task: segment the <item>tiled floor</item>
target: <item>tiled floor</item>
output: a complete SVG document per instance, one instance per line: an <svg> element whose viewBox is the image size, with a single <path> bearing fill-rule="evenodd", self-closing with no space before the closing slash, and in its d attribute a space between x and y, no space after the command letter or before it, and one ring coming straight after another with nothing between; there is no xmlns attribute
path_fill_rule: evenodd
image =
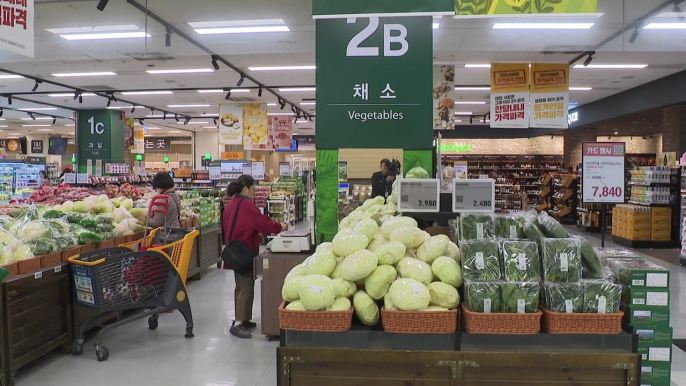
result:
<svg viewBox="0 0 686 386"><path fill-rule="evenodd" d="M110 351L110 358L105 362L97 362L92 345L87 342L82 356L76 357L54 353L34 365L19 371L17 386L49 385L54 386L228 386L276 386L275 350L278 342L269 342L257 332L252 340L238 340L229 334L228 329L233 318L233 297L234 281L231 271L212 269L203 280L189 282L189 292L195 320L195 339L184 339L184 325L183 317L178 313L161 316L159 327L155 332L148 330L146 321L142 320L125 326L106 335L105 342ZM672 308L672 324L676 338L686 338L686 293L680 292L686 285L686 268L666 262L674 259L675 251L641 251L648 259L669 268L671 272ZM673 385L686 386L686 353L674 346L673 353ZM255 319L259 324L259 285L256 285ZM592 235L584 235L596 246L601 241Z"/></svg>

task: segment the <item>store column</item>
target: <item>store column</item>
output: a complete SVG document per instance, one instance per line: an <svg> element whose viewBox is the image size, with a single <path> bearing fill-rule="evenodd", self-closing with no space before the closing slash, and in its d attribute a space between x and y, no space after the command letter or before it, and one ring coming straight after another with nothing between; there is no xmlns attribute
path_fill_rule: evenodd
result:
<svg viewBox="0 0 686 386"><path fill-rule="evenodd" d="M87 173L91 175L102 175L105 162L120 163L124 161L125 137L124 113L119 111L102 109L98 110L82 110L77 113L76 147L77 151L76 159L79 173Z"/></svg>
<svg viewBox="0 0 686 386"><path fill-rule="evenodd" d="M673 106L662 108L663 144L663 152L676 152L679 159L686 151L686 107L682 105L677 105Z"/></svg>

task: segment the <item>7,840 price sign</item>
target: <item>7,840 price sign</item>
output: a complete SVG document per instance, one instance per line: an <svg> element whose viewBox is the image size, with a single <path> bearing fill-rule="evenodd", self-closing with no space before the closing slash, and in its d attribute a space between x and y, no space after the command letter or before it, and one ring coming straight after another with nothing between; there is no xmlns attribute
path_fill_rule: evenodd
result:
<svg viewBox="0 0 686 386"><path fill-rule="evenodd" d="M625 194L624 188L625 184L625 161L626 147L625 143L613 142L584 142L582 146L583 156L583 168L582 172L583 182L583 203L623 203Z"/></svg>
<svg viewBox="0 0 686 386"><path fill-rule="evenodd" d="M399 180L398 205L398 209L400 213L411 212L439 212L440 200L440 181L437 179L406 179L404 178Z"/></svg>

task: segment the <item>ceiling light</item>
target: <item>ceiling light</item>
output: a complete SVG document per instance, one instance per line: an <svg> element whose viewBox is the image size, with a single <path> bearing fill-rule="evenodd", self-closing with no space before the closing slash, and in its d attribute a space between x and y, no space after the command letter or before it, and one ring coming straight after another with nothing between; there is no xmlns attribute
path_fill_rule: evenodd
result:
<svg viewBox="0 0 686 386"><path fill-rule="evenodd" d="M455 112L455 115L472 115L472 112Z"/></svg>
<svg viewBox="0 0 686 386"><path fill-rule="evenodd" d="M484 105L487 103L484 101L457 101L453 103L456 105Z"/></svg>
<svg viewBox="0 0 686 386"><path fill-rule="evenodd" d="M567 30L577 30L590 29L595 23L494 23L492 29L544 29Z"/></svg>
<svg viewBox="0 0 686 386"><path fill-rule="evenodd" d="M129 31L135 31L139 29L139 27L135 25L111 25L107 26L100 26L72 27L64 28L48 29L45 30L54 34L74 34L79 33L102 32Z"/></svg>
<svg viewBox="0 0 686 386"><path fill-rule="evenodd" d="M592 87L569 87L569 90L572 91L589 91L593 89Z"/></svg>
<svg viewBox="0 0 686 386"><path fill-rule="evenodd" d="M268 113L269 116L294 116L295 114L291 112L292 113Z"/></svg>
<svg viewBox="0 0 686 386"><path fill-rule="evenodd" d="M148 130L161 130L160 128L156 127L148 127Z"/></svg>
<svg viewBox="0 0 686 386"><path fill-rule="evenodd" d="M239 80L236 85L238 87L240 87L243 83L245 79L245 75L241 74L241 76Z"/></svg>
<svg viewBox="0 0 686 386"><path fill-rule="evenodd" d="M457 86L459 87L455 87L455 91L490 91L490 87L470 86Z"/></svg>
<svg viewBox="0 0 686 386"><path fill-rule="evenodd" d="M686 29L686 23L650 23L643 27L643 29L664 30L669 30Z"/></svg>
<svg viewBox="0 0 686 386"><path fill-rule="evenodd" d="M303 120L297 120L293 123L297 124L305 123L309 122L305 119L301 119Z"/></svg>
<svg viewBox="0 0 686 386"><path fill-rule="evenodd" d="M198 73L213 73L214 71L213 69L207 68L198 68L194 69L178 69L156 70L147 70L146 72L150 74L175 74Z"/></svg>
<svg viewBox="0 0 686 386"><path fill-rule="evenodd" d="M48 107L44 108L21 108L17 110L19 111L54 111L58 110L58 108L52 107Z"/></svg>
<svg viewBox="0 0 686 386"><path fill-rule="evenodd" d="M22 125L22 127L51 127L51 125L49 124L42 124L44 125L38 124L29 124L27 125Z"/></svg>
<svg viewBox="0 0 686 386"><path fill-rule="evenodd" d="M215 129L218 127L214 126L204 126L201 128L208 129Z"/></svg>
<svg viewBox="0 0 686 386"><path fill-rule="evenodd" d="M203 107L211 107L211 105L209 104L183 104L179 105L167 105L168 108L184 108Z"/></svg>
<svg viewBox="0 0 686 386"><path fill-rule="evenodd" d="M279 91L284 92L307 92L316 91L316 88L314 87L295 87L291 88L279 88Z"/></svg>
<svg viewBox="0 0 686 386"><path fill-rule="evenodd" d="M464 68L490 68L492 64L488 63L484 63L486 64L465 64Z"/></svg>
<svg viewBox="0 0 686 386"><path fill-rule="evenodd" d="M83 73L55 73L51 74L52 76L59 77L82 77L103 76L116 76L117 74L113 72L87 72Z"/></svg>
<svg viewBox="0 0 686 386"><path fill-rule="evenodd" d="M303 102L299 104L302 106L312 106L316 105L316 102Z"/></svg>
<svg viewBox="0 0 686 386"><path fill-rule="evenodd" d="M289 71L310 70L316 70L316 65L295 65L293 66L269 66L247 67L251 71Z"/></svg>
<svg viewBox="0 0 686 386"><path fill-rule="evenodd" d="M146 118L165 118L164 114L148 114L150 115L146 115Z"/></svg>
<svg viewBox="0 0 686 386"><path fill-rule="evenodd" d="M73 124L66 124L63 126L68 127L73 127L76 125L72 123Z"/></svg>
<svg viewBox="0 0 686 386"><path fill-rule="evenodd" d="M593 60L593 53L590 53L589 51L587 59L583 62L583 67L587 67Z"/></svg>
<svg viewBox="0 0 686 386"><path fill-rule="evenodd" d="M127 105L129 106L114 106L106 107L109 109L128 109L134 107L131 105Z"/></svg>
<svg viewBox="0 0 686 386"><path fill-rule="evenodd" d="M182 133L182 131L178 130L170 130L166 132L170 133Z"/></svg>
<svg viewBox="0 0 686 386"><path fill-rule="evenodd" d="M93 33L75 34L71 34L59 35L63 38L69 40L92 40L113 39L136 38L141 38L152 37L151 35L141 31L142 32L126 32L104 33Z"/></svg>
<svg viewBox="0 0 686 386"><path fill-rule="evenodd" d="M432 23L432 28L435 29L439 29L440 25L440 23L434 23L436 22Z"/></svg>
<svg viewBox="0 0 686 386"><path fill-rule="evenodd" d="M22 79L25 77L18 75L0 75L0 80L11 79Z"/></svg>
<svg viewBox="0 0 686 386"><path fill-rule="evenodd" d="M207 28L195 29L195 33L196 32L201 35L216 34L229 34L252 33L282 32L290 32L290 29L284 25L279 26L270 26L234 27L212 28Z"/></svg>
<svg viewBox="0 0 686 386"><path fill-rule="evenodd" d="M96 8L101 11L105 11L104 10L107 5L109 0L100 0Z"/></svg>
<svg viewBox="0 0 686 386"><path fill-rule="evenodd" d="M601 69L643 69L649 66L646 64L590 64L586 66L582 65L576 65L572 68L578 69L576 68Z"/></svg>
<svg viewBox="0 0 686 386"><path fill-rule="evenodd" d="M45 132L51 132L54 130L50 129L39 129L36 131Z"/></svg>
<svg viewBox="0 0 686 386"><path fill-rule="evenodd" d="M223 89L204 89L202 90L198 90L199 93L223 93L227 91ZM252 91L250 89L246 89L242 88L244 89L231 89L230 91L233 93L248 93Z"/></svg>
<svg viewBox="0 0 686 386"><path fill-rule="evenodd" d="M171 91L132 91L130 92L123 92L120 94L125 95L132 95L130 96L139 95L166 95L173 94L173 92Z"/></svg>
<svg viewBox="0 0 686 386"><path fill-rule="evenodd" d="M204 113L202 114L201 115L201 116L206 117L217 117L220 115L216 113Z"/></svg>
<svg viewBox="0 0 686 386"><path fill-rule="evenodd" d="M212 61L211 62L214 68L214 69L218 71L220 68L217 62L216 58L217 57L213 55L212 57Z"/></svg>
<svg viewBox="0 0 686 386"><path fill-rule="evenodd" d="M190 121L190 118L188 118L187 117L186 122L180 123L179 124L187 125L185 124L192 125L201 125L205 124L205 125L209 124L209 121Z"/></svg>
<svg viewBox="0 0 686 386"><path fill-rule="evenodd" d="M40 117L34 118L31 117L27 118L21 118L21 120L51 120L54 118L50 117Z"/></svg>
<svg viewBox="0 0 686 386"><path fill-rule="evenodd" d="M74 95L74 93L57 93L53 94L46 94L50 97L73 97ZM95 94L93 93L84 93L79 95L86 97L95 96Z"/></svg>
<svg viewBox="0 0 686 386"><path fill-rule="evenodd" d="M0 125L0 128L5 128L9 127L9 125Z"/></svg>
<svg viewBox="0 0 686 386"><path fill-rule="evenodd" d="M277 103L267 103L267 106L277 106Z"/></svg>
<svg viewBox="0 0 686 386"><path fill-rule="evenodd" d="M262 97L263 90L261 86L258 91L258 97Z"/></svg>

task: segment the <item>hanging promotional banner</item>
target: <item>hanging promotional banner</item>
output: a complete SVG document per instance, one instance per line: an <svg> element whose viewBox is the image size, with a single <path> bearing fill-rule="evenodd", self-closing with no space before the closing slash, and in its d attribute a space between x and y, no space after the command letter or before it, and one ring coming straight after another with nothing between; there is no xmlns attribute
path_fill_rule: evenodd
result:
<svg viewBox="0 0 686 386"><path fill-rule="evenodd" d="M286 148L288 149L292 147L293 135L293 121L292 117L284 116L286 117L268 117L269 131L269 142L273 144L273 149L282 149Z"/></svg>
<svg viewBox="0 0 686 386"><path fill-rule="evenodd" d="M219 143L223 145L239 145L243 144L243 106L240 104L220 104L219 121Z"/></svg>
<svg viewBox="0 0 686 386"><path fill-rule="evenodd" d="M528 63L506 63L504 64L491 64L491 91L490 114L490 126L494 128L529 128L529 67Z"/></svg>
<svg viewBox="0 0 686 386"><path fill-rule="evenodd" d="M455 15L453 0L376 0L372 1L364 0L349 0L345 1L333 0L312 0L312 13L314 19L341 18L371 16L403 16L403 14L411 15L415 16L420 15Z"/></svg>
<svg viewBox="0 0 686 386"><path fill-rule="evenodd" d="M34 58L34 0L5 0L0 2L0 50L6 50L30 57Z"/></svg>
<svg viewBox="0 0 686 386"><path fill-rule="evenodd" d="M134 126L133 131L133 146L131 150L130 148L131 153L138 154L145 154L145 133L146 127Z"/></svg>
<svg viewBox="0 0 686 386"><path fill-rule="evenodd" d="M614 203L619 204L624 203L625 194L624 190L625 184L625 166L626 144L615 142L585 142L582 144L583 184L583 203Z"/></svg>
<svg viewBox="0 0 686 386"><path fill-rule="evenodd" d="M454 116L455 110L454 92L455 88L455 65L442 65L440 66L434 66L433 77L434 86L433 89L433 107L434 111L433 124L434 129L455 129L455 120Z"/></svg>
<svg viewBox="0 0 686 386"><path fill-rule="evenodd" d="M568 129L569 81L569 64L538 64L534 63L531 67L531 100L532 108L529 127L534 128L549 128Z"/></svg>
<svg viewBox="0 0 686 386"><path fill-rule="evenodd" d="M546 0L454 0L454 11L457 16L492 17L511 15L513 16L524 17L531 15L562 14L596 14L598 7L598 0L558 0L554 1Z"/></svg>
<svg viewBox="0 0 686 386"><path fill-rule="evenodd" d="M269 130L267 110L267 105L258 103L242 104L243 112L243 145L245 150L271 150L271 146L269 146L269 138L268 134Z"/></svg>

